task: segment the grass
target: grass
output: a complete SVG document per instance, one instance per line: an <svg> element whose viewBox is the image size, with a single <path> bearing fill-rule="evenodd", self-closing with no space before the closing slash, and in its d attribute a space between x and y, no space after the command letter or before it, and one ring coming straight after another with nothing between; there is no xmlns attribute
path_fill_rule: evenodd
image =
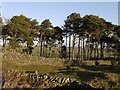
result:
<svg viewBox="0 0 120 90"><path fill-rule="evenodd" d="M98 62L101 63L97 66L96 67L93 63L95 62L95 60L91 61L83 61L86 62L90 63L88 65L80 66L71 66L67 67L61 66L42 65L37 64L39 63L35 63L28 65L30 64L25 65L21 63L21 64L18 63L23 62L23 60L16 62L16 60L11 60L7 59L2 61L2 67L3 71L14 69L22 71L36 71L36 70L41 74L46 74L52 76L71 78L75 78L81 81L82 82L88 83L89 84L97 88L103 88L101 87L110 88L117 88L119 83L118 82L118 75L120 75L120 71L119 73L118 68L117 66L111 66L110 61L99 60ZM90 65L91 64L93 65Z"/></svg>
<svg viewBox="0 0 120 90"><path fill-rule="evenodd" d="M3 67L2 67L5 71L10 69L14 69L22 71L36 71L36 70L40 72L38 73L45 74L43 73L54 72L58 72L59 68L60 69L65 67L56 66L42 65L20 65L13 62L5 61L3 61L2 64Z"/></svg>

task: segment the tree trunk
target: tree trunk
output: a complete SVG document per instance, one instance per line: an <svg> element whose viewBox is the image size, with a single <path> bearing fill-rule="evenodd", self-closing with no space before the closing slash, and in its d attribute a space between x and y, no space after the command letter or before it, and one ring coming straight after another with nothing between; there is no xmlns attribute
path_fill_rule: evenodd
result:
<svg viewBox="0 0 120 90"><path fill-rule="evenodd" d="M67 31L66 34L66 57L64 58L67 58Z"/></svg>
<svg viewBox="0 0 120 90"><path fill-rule="evenodd" d="M40 46L41 42L39 37L38 45L37 56L39 54L41 49Z"/></svg>
<svg viewBox="0 0 120 90"><path fill-rule="evenodd" d="M60 59L62 55L61 54L61 45L59 40L59 50L58 48L59 52L59 57Z"/></svg>
<svg viewBox="0 0 120 90"><path fill-rule="evenodd" d="M51 45L50 57L51 59L52 55L52 51L53 47Z"/></svg>
<svg viewBox="0 0 120 90"><path fill-rule="evenodd" d="M83 54L83 48L82 44L83 46L82 41L81 39L81 60L83 60L83 56L82 58Z"/></svg>
<svg viewBox="0 0 120 90"><path fill-rule="evenodd" d="M66 53L67 51L67 32L66 34Z"/></svg>
<svg viewBox="0 0 120 90"><path fill-rule="evenodd" d="M12 52L13 54L13 50L12 48Z"/></svg>
<svg viewBox="0 0 120 90"><path fill-rule="evenodd" d="M22 43L22 48L21 53L25 53L23 51L24 47L24 43Z"/></svg>
<svg viewBox="0 0 120 90"><path fill-rule="evenodd" d="M103 59L103 44L101 40L100 43L101 48L100 49L101 53L100 56L101 54L101 59Z"/></svg>
<svg viewBox="0 0 120 90"><path fill-rule="evenodd" d="M84 37L83 40L83 60L85 60L86 53L85 52L84 41Z"/></svg>
<svg viewBox="0 0 120 90"><path fill-rule="evenodd" d="M43 42L43 57L44 55L44 51L45 43L45 39Z"/></svg>
<svg viewBox="0 0 120 90"><path fill-rule="evenodd" d="M94 60L96 57L96 42L94 42Z"/></svg>
<svg viewBox="0 0 120 90"><path fill-rule="evenodd" d="M3 49L5 53L6 51L6 39L3 35Z"/></svg>
<svg viewBox="0 0 120 90"><path fill-rule="evenodd" d="M72 61L74 58L74 51L75 39L75 34L73 32L73 42L72 53Z"/></svg>
<svg viewBox="0 0 120 90"><path fill-rule="evenodd" d="M3 48L5 43L4 41L5 41L4 36L3 35Z"/></svg>
<svg viewBox="0 0 120 90"><path fill-rule="evenodd" d="M97 44L97 59L99 59L99 41Z"/></svg>
<svg viewBox="0 0 120 90"><path fill-rule="evenodd" d="M92 46L90 46L90 59L92 59L92 50L93 50Z"/></svg>
<svg viewBox="0 0 120 90"><path fill-rule="evenodd" d="M69 60L70 58L70 54L71 42L71 36L69 34Z"/></svg>
<svg viewBox="0 0 120 90"><path fill-rule="evenodd" d="M3 49L5 52L5 37L3 35Z"/></svg>
<svg viewBox="0 0 120 90"><path fill-rule="evenodd" d="M62 40L60 43L60 47L61 57L62 59Z"/></svg>
<svg viewBox="0 0 120 90"><path fill-rule="evenodd" d="M59 44L58 42L57 51L57 55L56 55L58 59L60 57L59 48Z"/></svg>
<svg viewBox="0 0 120 90"><path fill-rule="evenodd" d="M55 47L55 60L57 57L57 47Z"/></svg>
<svg viewBox="0 0 120 90"><path fill-rule="evenodd" d="M78 47L78 51L77 55L76 60L78 60L80 52L80 36L79 34L79 38Z"/></svg>
<svg viewBox="0 0 120 90"><path fill-rule="evenodd" d="M40 52L40 56L42 56L42 44L43 40L42 39L42 34L41 36L41 41L40 39L41 43L40 47L41 46Z"/></svg>
<svg viewBox="0 0 120 90"><path fill-rule="evenodd" d="M5 41L4 48L4 52L6 52L6 39Z"/></svg>
<svg viewBox="0 0 120 90"><path fill-rule="evenodd" d="M102 46L102 59L104 59L104 51L105 43L103 41Z"/></svg>
<svg viewBox="0 0 120 90"><path fill-rule="evenodd" d="M47 56L47 40L46 42L46 58Z"/></svg>
<svg viewBox="0 0 120 90"><path fill-rule="evenodd" d="M88 55L87 56L89 57L87 57L89 61L90 57L90 33L88 36Z"/></svg>
<svg viewBox="0 0 120 90"><path fill-rule="evenodd" d="M105 53L106 49L106 45L107 43L104 44L105 48L105 52L104 50L105 54L104 52L104 58L106 58L106 51Z"/></svg>

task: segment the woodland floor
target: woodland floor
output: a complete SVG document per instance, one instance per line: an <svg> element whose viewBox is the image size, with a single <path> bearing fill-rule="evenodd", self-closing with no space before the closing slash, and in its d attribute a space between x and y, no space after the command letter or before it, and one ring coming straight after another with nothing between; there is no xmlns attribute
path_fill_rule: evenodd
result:
<svg viewBox="0 0 120 90"><path fill-rule="evenodd" d="M41 74L45 74L54 77L65 77L74 78L80 81L88 84L93 86L97 88L116 88L120 87L120 83L119 78L120 73L118 69L120 67L118 66L113 66L111 65L111 61L107 60L106 61L102 60L99 60L99 63L101 63L97 66L92 63L95 63L95 60L89 61L86 62L90 64L86 64L77 66L68 66L62 65L58 66L53 64L55 63L49 65L50 64L46 64L46 66L44 62L44 64L38 63L38 61L41 61L41 59L45 59L43 58L39 58L38 56L37 60L34 60L32 59L35 57L30 56L30 60L29 57L26 57L26 60L25 57L20 57L22 55L15 56L20 58L19 59L12 58L14 57L14 54L7 54L3 54L2 63L2 70L4 71L8 70L12 70L29 71L38 71L40 75ZM54 61L56 63L60 61L58 60ZM65 60L61 60L60 62L64 61L65 63ZM24 58L23 61L21 58ZM43 61L41 62L45 61L46 60L42 60ZM30 62L32 63L28 63L28 61ZM11 56L13 55L13 57ZM51 59L47 59L49 60ZM34 63L32 62L34 61ZM49 62L51 61L47 61Z"/></svg>

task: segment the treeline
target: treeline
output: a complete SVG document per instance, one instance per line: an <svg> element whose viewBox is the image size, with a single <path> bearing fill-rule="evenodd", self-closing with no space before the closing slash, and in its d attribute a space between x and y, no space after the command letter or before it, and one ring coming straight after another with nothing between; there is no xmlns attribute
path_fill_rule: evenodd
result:
<svg viewBox="0 0 120 90"><path fill-rule="evenodd" d="M110 52L111 52L115 59L120 58L120 26L112 24L111 22L108 22L102 18L97 17L99 16L91 15L87 15L83 17L81 17L79 13L71 13L64 21L64 26L60 27L59 26L53 27L53 26L49 19L46 19L39 25L36 19L32 19L22 15L18 16L14 16L8 21L6 25L2 25L2 31L3 47L5 52L6 50L6 45L8 45L11 47L12 51L16 51L17 48L22 48L22 52L26 52L27 54L31 54L33 49L34 41L38 42L37 46L39 51L39 55L41 56L48 57L52 57L52 55L53 51L54 51L55 55L58 51L59 52L59 56L58 57L78 60L79 59L83 60L88 59L86 60L93 59L102 59L107 58L105 54L105 53ZM77 54L75 54L76 50L77 47ZM55 50L52 49L57 49Z"/></svg>

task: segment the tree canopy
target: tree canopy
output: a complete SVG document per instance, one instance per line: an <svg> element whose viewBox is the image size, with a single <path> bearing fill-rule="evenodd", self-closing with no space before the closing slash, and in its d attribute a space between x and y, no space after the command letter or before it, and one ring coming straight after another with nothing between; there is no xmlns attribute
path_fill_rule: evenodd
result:
<svg viewBox="0 0 120 90"><path fill-rule="evenodd" d="M63 48L62 46L64 46L66 56L59 56L62 57L68 57L74 59L76 58L78 60L79 58L83 59L87 59L98 58L96 59L103 58L101 59L105 58L104 52L111 51L115 57L119 58L120 56L120 26L112 24L111 22L108 22L104 19L94 15L86 15L83 17L81 17L79 13L73 13L69 15L68 15L64 21L64 25L62 27L58 26L54 27L49 19L45 19L39 26L39 22L35 19L32 19L27 17L23 15L17 16L13 16L7 24L5 25L2 24L2 18L0 18L0 26L2 26L3 46L5 50L6 48L6 44L7 44L14 50L16 50L16 48L21 48L26 49L27 53L30 54L31 54L34 45L34 41L36 41L37 39L39 46L39 50L40 56L44 56L43 55L47 57L49 53L50 58L51 56L52 58L53 49L54 47L57 51L57 47L60 47L59 51L58 49L59 54L62 54ZM75 49L76 45L78 47L77 52L77 54L75 54ZM67 46L67 42L69 42L69 50L67 50L68 44ZM72 50L71 52L71 48L72 46ZM69 40L69 41L66 40L70 39ZM66 46L65 44L66 41ZM93 54L94 51L94 56ZM48 49L49 47L49 51Z"/></svg>

